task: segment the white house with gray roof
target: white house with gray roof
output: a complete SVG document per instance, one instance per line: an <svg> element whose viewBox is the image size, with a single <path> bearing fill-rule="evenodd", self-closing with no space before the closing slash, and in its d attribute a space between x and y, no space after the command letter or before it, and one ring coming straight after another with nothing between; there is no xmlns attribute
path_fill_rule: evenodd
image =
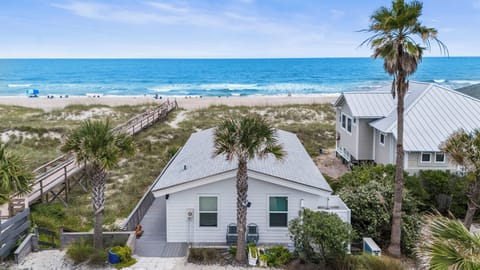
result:
<svg viewBox="0 0 480 270"><path fill-rule="evenodd" d="M166 242L214 243L225 244L226 240L227 226L236 222L236 182L237 164L226 160L224 156L213 157L213 128L193 133L184 146L170 162L159 177L152 191L156 199L165 198L166 224ZM288 222L297 217L302 207L320 211L336 213L346 222L350 222L350 210L338 196L331 196L332 190L308 154L295 134L278 129L277 134L287 156L281 162L270 155L265 159L255 159L248 162L248 201L250 205L247 211L247 224L256 224L259 236L258 243L275 243L286 244L291 242L288 231Z"/></svg>
<svg viewBox="0 0 480 270"><path fill-rule="evenodd" d="M445 154L440 151L440 145L454 132L460 129L470 131L476 128L480 128L480 100L445 87L435 84L410 81L409 90L405 98L404 129L405 170L412 173L428 169L449 170L456 171L457 167L449 159ZM369 161L382 164L395 164L396 152L397 118L396 101L391 94L391 86L386 86L375 91L343 93L334 103L337 118L336 125L337 138L336 143L336 154L346 161L354 164Z"/></svg>

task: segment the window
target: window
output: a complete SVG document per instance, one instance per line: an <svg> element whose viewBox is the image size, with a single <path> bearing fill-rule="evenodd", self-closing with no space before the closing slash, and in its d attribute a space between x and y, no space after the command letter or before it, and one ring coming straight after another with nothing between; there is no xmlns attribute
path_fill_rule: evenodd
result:
<svg viewBox="0 0 480 270"><path fill-rule="evenodd" d="M351 132L352 128L352 119L350 118L348 118L347 131L350 132Z"/></svg>
<svg viewBox="0 0 480 270"><path fill-rule="evenodd" d="M218 198L214 196L201 196L203 197L199 197L199 226L202 227L217 227L218 218L217 206Z"/></svg>
<svg viewBox="0 0 480 270"><path fill-rule="evenodd" d="M353 118L353 123L356 124L356 118Z"/></svg>
<svg viewBox="0 0 480 270"><path fill-rule="evenodd" d="M385 134L384 133L380 133L380 144L383 145L385 144Z"/></svg>
<svg viewBox="0 0 480 270"><path fill-rule="evenodd" d="M435 162L438 163L444 163L445 161L445 154L443 153L435 153Z"/></svg>
<svg viewBox="0 0 480 270"><path fill-rule="evenodd" d="M342 114L342 127L345 128L346 128L346 115Z"/></svg>
<svg viewBox="0 0 480 270"><path fill-rule="evenodd" d="M271 196L273 197L269 197L269 226L272 227L287 227L288 225L288 197L276 197Z"/></svg>
<svg viewBox="0 0 480 270"><path fill-rule="evenodd" d="M422 151L421 158L421 162L423 163L427 163L431 162L431 154L429 153L423 153Z"/></svg>

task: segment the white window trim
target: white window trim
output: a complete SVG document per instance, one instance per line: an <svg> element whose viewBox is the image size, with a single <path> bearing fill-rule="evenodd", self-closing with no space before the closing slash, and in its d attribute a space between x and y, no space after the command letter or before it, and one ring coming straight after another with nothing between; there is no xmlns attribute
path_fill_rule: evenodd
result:
<svg viewBox="0 0 480 270"><path fill-rule="evenodd" d="M421 152L420 157L420 163L432 163L432 152ZM429 154L430 156L430 160L428 161L423 161L423 155L425 154Z"/></svg>
<svg viewBox="0 0 480 270"><path fill-rule="evenodd" d="M446 161L446 157L445 153L441 152L435 152L434 155L434 163L440 164L444 164ZM437 154L443 154L443 161L437 161L436 156L437 158Z"/></svg>
<svg viewBox="0 0 480 270"><path fill-rule="evenodd" d="M353 133L350 131L348 131L348 122L349 118L351 122L351 127L352 129L354 125L353 122L353 118L344 113L343 112L341 118L343 121L343 116L345 116L345 127L343 127L343 122L341 122L341 128L349 134L351 135Z"/></svg>
<svg viewBox="0 0 480 270"><path fill-rule="evenodd" d="M202 229L208 230L211 229L218 229L219 225L220 217L219 204L220 206L220 196L217 194L199 194L197 195L198 209L198 216L197 221L198 219L197 228ZM202 197L216 197L217 199L217 211L200 211L200 198ZM200 213L217 213L217 226L200 226Z"/></svg>
<svg viewBox="0 0 480 270"><path fill-rule="evenodd" d="M380 132L379 135L379 143L381 146L385 146L386 136L386 134L382 132ZM382 144L381 138L382 134L384 138L384 142Z"/></svg>
<svg viewBox="0 0 480 270"><path fill-rule="evenodd" d="M286 194L271 194L267 195L267 209L266 207L267 216L266 214L267 220L268 228L274 230L281 230L288 229L288 225L290 218L289 210L290 208L290 203L289 196ZM287 212L286 210L287 218L287 226L283 227L275 226L274 227L270 226L270 197L286 197L287 199ZM286 213L284 212L274 212L277 213Z"/></svg>

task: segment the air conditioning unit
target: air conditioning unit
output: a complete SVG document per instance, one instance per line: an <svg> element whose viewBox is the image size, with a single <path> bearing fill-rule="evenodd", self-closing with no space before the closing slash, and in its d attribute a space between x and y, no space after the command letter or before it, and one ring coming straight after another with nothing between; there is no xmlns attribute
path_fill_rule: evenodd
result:
<svg viewBox="0 0 480 270"><path fill-rule="evenodd" d="M372 238L363 238L363 251L374 256L381 256L381 250L379 247Z"/></svg>
<svg viewBox="0 0 480 270"><path fill-rule="evenodd" d="M194 209L192 208L188 208L186 211L186 216L188 219L192 219L194 215Z"/></svg>

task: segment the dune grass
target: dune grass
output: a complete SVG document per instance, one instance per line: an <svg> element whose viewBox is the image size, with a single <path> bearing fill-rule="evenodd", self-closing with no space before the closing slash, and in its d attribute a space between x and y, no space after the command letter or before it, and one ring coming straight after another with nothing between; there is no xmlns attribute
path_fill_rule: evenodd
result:
<svg viewBox="0 0 480 270"><path fill-rule="evenodd" d="M325 148L334 146L334 129L335 113L330 104L321 104L317 105L294 105L263 107L254 107L240 106L236 107L220 106L214 106L193 111L183 111L179 109L171 113L164 122L159 123L136 135L135 140L138 147L137 155L133 158L121 162L119 167L110 173L107 182L104 216L104 227L108 230L115 230L128 215L135 206L146 190L156 178L168 161L185 142L192 133L199 130L215 127L223 119L253 113L257 113L263 115L276 127L296 133L312 157L318 155L318 148ZM77 231L87 231L92 229L93 223L93 214L90 191L85 192L77 185L70 194L69 206L65 208L58 201L50 204L38 204L32 207L32 219L34 224L53 230L58 230L59 225ZM35 111L39 117L34 127L42 127L41 122L48 118L58 121L56 125L50 124L49 128L57 128L61 125L72 127L78 126L81 121L77 121L71 125L66 123L73 120L58 119L63 115L95 109L110 109L120 114L114 121L127 120L128 116L141 111L142 106L107 107L103 106L76 106L69 106L64 110L52 112L51 114ZM31 142L24 140L18 143L18 151L31 151L36 153L31 155L46 155L55 156L61 141L57 140L35 140ZM179 114L184 117L175 128L169 125ZM42 144L34 150L34 143ZM56 132L63 133L63 129Z"/></svg>

